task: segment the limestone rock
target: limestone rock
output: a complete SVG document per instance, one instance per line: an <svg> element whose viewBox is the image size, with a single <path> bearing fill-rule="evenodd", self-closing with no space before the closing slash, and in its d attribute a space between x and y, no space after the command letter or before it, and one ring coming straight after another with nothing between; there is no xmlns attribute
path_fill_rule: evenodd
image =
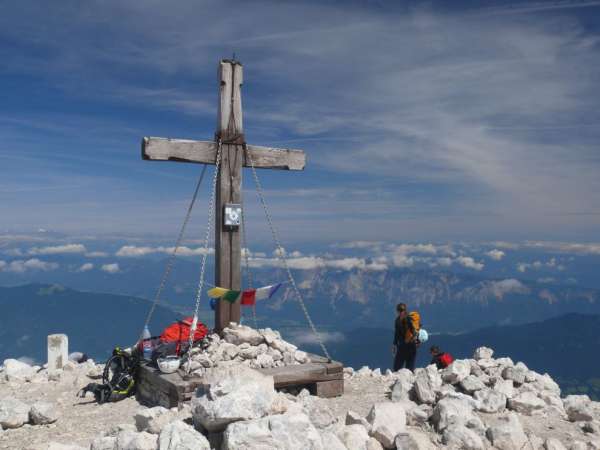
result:
<svg viewBox="0 0 600 450"><path fill-rule="evenodd" d="M470 375L471 370L471 366L469 362L464 360L456 360L443 370L441 376L444 381L453 384L457 384Z"/></svg>
<svg viewBox="0 0 600 450"><path fill-rule="evenodd" d="M87 448L81 446L75 445L51 442L49 443L42 448L45 450L87 450Z"/></svg>
<svg viewBox="0 0 600 450"><path fill-rule="evenodd" d="M157 436L146 432L139 433L128 431L122 431L117 436L115 450L156 450L157 446Z"/></svg>
<svg viewBox="0 0 600 450"><path fill-rule="evenodd" d="M455 426L445 428L442 438L442 442L450 449L463 450L485 450L485 445L483 440L477 433L463 425Z"/></svg>
<svg viewBox="0 0 600 450"><path fill-rule="evenodd" d="M502 372L502 377L507 380L512 380L515 384L519 385L525 383L525 377L526 371L521 368L513 367L505 367Z"/></svg>
<svg viewBox="0 0 600 450"><path fill-rule="evenodd" d="M342 442L348 449L357 450L367 450L367 443L370 437L366 430L363 426L358 424L344 426L340 433L339 437Z"/></svg>
<svg viewBox="0 0 600 450"><path fill-rule="evenodd" d="M274 382L272 376L267 376L241 365L208 369L203 379L203 384L198 390L196 396L192 400L192 412L194 423L200 425L210 432L221 431L230 423L242 420L258 419L270 414L275 398Z"/></svg>
<svg viewBox="0 0 600 450"><path fill-rule="evenodd" d="M507 403L507 399L506 395L493 389L485 389L475 392L474 397L478 402L477 409L479 411L487 413L497 413L502 412L506 409Z"/></svg>
<svg viewBox="0 0 600 450"><path fill-rule="evenodd" d="M396 438L395 443L397 450L437 450L439 447L433 443L427 433L423 431L414 429L410 429L406 434L399 434Z"/></svg>
<svg viewBox="0 0 600 450"><path fill-rule="evenodd" d="M177 420L164 426L158 438L158 450L210 450L210 445L208 441L201 433L197 432L194 428L180 420Z"/></svg>
<svg viewBox="0 0 600 450"><path fill-rule="evenodd" d="M21 401L14 398L6 398L4 399L0 399L0 427L5 429L14 428L19 428L29 421L29 413L30 407Z"/></svg>
<svg viewBox="0 0 600 450"><path fill-rule="evenodd" d="M558 439L554 438L547 438L544 444L544 449L547 450L567 450L567 449Z"/></svg>
<svg viewBox="0 0 600 450"><path fill-rule="evenodd" d="M391 397L392 401L406 400L410 398L410 394L412 391L415 380L415 376L410 370L406 369L400 369L395 375L396 381L392 388Z"/></svg>
<svg viewBox="0 0 600 450"><path fill-rule="evenodd" d="M321 432L321 437L324 450L348 450L346 446L342 442L339 437L332 432L328 431Z"/></svg>
<svg viewBox="0 0 600 450"><path fill-rule="evenodd" d="M6 381L14 381L19 382L30 381L34 376L36 372L34 368L28 364L15 359L5 359L3 365L4 363L4 369L3 373Z"/></svg>
<svg viewBox="0 0 600 450"><path fill-rule="evenodd" d="M324 450L321 436L305 414L283 414L270 416L259 419L235 422L228 425L223 437L222 450L253 449L267 449L274 448L284 450Z"/></svg>
<svg viewBox="0 0 600 450"><path fill-rule="evenodd" d="M460 385L463 390L469 394L473 394L474 392L485 388L485 385L482 380L478 377L473 375L469 375L461 381L460 380Z"/></svg>
<svg viewBox="0 0 600 450"><path fill-rule="evenodd" d="M41 425L53 423L57 421L58 417L56 409L54 404L49 402L42 401L38 401L32 405L29 411L29 418L32 423L36 425Z"/></svg>
<svg viewBox="0 0 600 450"><path fill-rule="evenodd" d="M514 385L512 380L506 380L502 378L499 378L494 381L493 385L493 389L498 392L503 394L509 399L514 396Z"/></svg>
<svg viewBox="0 0 600 450"><path fill-rule="evenodd" d="M366 419L371 425L370 436L375 438L382 444L384 448L390 449L394 447L394 441L397 434L405 431L406 427L406 414L404 408L396 402L386 402L373 405Z"/></svg>
<svg viewBox="0 0 600 450"><path fill-rule="evenodd" d="M136 427L138 431L145 431L152 434L159 434L164 426L173 420L175 415L169 410L160 406L149 408L142 408L137 411L134 417Z"/></svg>
<svg viewBox="0 0 600 450"><path fill-rule="evenodd" d="M117 440L116 436L105 436L103 437L99 437L93 440L90 445L90 450L114 450L116 446Z"/></svg>
<svg viewBox="0 0 600 450"><path fill-rule="evenodd" d="M434 404L436 400L436 392L442 387L442 379L437 369L433 364L424 369L420 368L415 371L414 391L416 397L420 403Z"/></svg>
<svg viewBox="0 0 600 450"><path fill-rule="evenodd" d="M532 392L523 392L518 395L512 399L508 400L508 407L512 410L525 415L532 415L536 411L542 410L546 407L546 403L536 395Z"/></svg>
<svg viewBox="0 0 600 450"><path fill-rule="evenodd" d="M594 419L591 401L587 395L568 395L563 401L564 408L570 421L574 422L577 421L590 421Z"/></svg>
<svg viewBox="0 0 600 450"><path fill-rule="evenodd" d="M372 437L367 441L366 449L367 447L367 450L383 450L384 447L382 445L378 440Z"/></svg>
<svg viewBox="0 0 600 450"><path fill-rule="evenodd" d="M357 413L353 411L349 410L346 415L345 421L345 425L351 425L358 424L363 426L367 431L371 429L371 425L370 424L365 418L361 416Z"/></svg>
<svg viewBox="0 0 600 450"><path fill-rule="evenodd" d="M486 359L491 359L493 355L494 351L493 349L483 346L476 349L473 355L473 359L477 360Z"/></svg>
<svg viewBox="0 0 600 450"><path fill-rule="evenodd" d="M521 449L528 441L518 417L516 413L510 413L507 415L499 418L499 423L487 429L486 436L498 450L508 450Z"/></svg>
<svg viewBox="0 0 600 450"><path fill-rule="evenodd" d="M433 411L432 420L435 425L438 432L441 432L451 425L465 425L468 420L474 418L473 411L473 406L463 399L459 398L445 397L437 403Z"/></svg>
<svg viewBox="0 0 600 450"><path fill-rule="evenodd" d="M257 346L265 341L264 336L259 332L247 326L241 325L237 325L231 326L231 325L223 330L223 337L225 341L232 344L239 345L244 343L248 343L251 345Z"/></svg>

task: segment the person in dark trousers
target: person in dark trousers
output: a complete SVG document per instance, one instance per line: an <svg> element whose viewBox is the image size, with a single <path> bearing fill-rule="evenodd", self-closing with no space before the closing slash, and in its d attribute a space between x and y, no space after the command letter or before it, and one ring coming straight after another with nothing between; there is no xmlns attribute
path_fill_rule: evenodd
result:
<svg viewBox="0 0 600 450"><path fill-rule="evenodd" d="M453 358L450 354L446 352L442 352L438 346L433 346L429 349L432 356L431 364L435 364L439 370L445 368L453 362Z"/></svg>
<svg viewBox="0 0 600 450"><path fill-rule="evenodd" d="M397 371L405 367L413 372L415 368L417 349L417 342L414 338L416 334L411 322L408 318L407 305L403 303L399 303L396 308L397 313L397 317L395 321L395 331L392 351L394 355L394 361L393 370Z"/></svg>

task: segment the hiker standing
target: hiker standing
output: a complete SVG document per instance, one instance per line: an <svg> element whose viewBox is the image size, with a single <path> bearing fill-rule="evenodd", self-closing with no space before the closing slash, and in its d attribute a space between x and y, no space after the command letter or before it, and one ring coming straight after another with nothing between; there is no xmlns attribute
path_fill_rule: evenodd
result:
<svg viewBox="0 0 600 450"><path fill-rule="evenodd" d="M407 313L407 305L403 303L399 303L396 308L397 312L397 317L395 321L395 328L394 341L392 351L394 355L394 365L393 370L397 371L405 367L413 372L415 368L418 340L418 336L420 325L420 315L416 312Z"/></svg>

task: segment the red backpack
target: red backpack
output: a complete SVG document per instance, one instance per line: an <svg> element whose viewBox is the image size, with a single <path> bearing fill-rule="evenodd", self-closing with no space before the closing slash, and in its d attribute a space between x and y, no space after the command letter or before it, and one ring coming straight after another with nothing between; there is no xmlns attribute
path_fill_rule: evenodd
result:
<svg viewBox="0 0 600 450"><path fill-rule="evenodd" d="M443 368L448 367L454 360L452 356L448 353L447 354L446 352L439 356L440 365L441 364Z"/></svg>
<svg viewBox="0 0 600 450"><path fill-rule="evenodd" d="M176 343L176 351L178 355L182 344L187 344L189 341L191 326L194 317L187 317L174 323L165 328L160 336L160 341L163 343ZM208 328L202 323L198 322L193 338L193 343L203 339L208 334Z"/></svg>

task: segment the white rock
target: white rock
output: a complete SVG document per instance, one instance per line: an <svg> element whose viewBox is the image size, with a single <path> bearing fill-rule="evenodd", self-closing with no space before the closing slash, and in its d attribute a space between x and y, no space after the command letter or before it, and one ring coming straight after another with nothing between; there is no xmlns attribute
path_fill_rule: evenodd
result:
<svg viewBox="0 0 600 450"><path fill-rule="evenodd" d="M92 441L90 446L90 450L114 450L116 446L117 440L116 436L105 436L96 438Z"/></svg>
<svg viewBox="0 0 600 450"><path fill-rule="evenodd" d="M324 450L347 450L347 448L342 442L339 437L332 432L328 431L321 431L321 437Z"/></svg>
<svg viewBox="0 0 600 450"><path fill-rule="evenodd" d="M149 433L143 432L139 433L128 431L120 431L116 438L116 443L115 450L156 450L157 446L157 436Z"/></svg>
<svg viewBox="0 0 600 450"><path fill-rule="evenodd" d="M512 380L506 380L499 378L494 381L493 386L494 390L503 394L509 399L514 396L514 385Z"/></svg>
<svg viewBox="0 0 600 450"><path fill-rule="evenodd" d="M363 376L370 376L372 373L371 369L367 366L362 366L356 373L356 375Z"/></svg>
<svg viewBox="0 0 600 450"><path fill-rule="evenodd" d="M310 450L320 450L324 449L320 434L305 414L283 414L265 417L261 419L242 421L229 424L224 432L222 450L253 449Z"/></svg>
<svg viewBox="0 0 600 450"><path fill-rule="evenodd" d="M477 410L482 412L491 413L497 413L502 412L506 409L507 403L507 399L506 395L494 389L486 389L475 391L474 397L478 402Z"/></svg>
<svg viewBox="0 0 600 450"><path fill-rule="evenodd" d="M500 417L497 424L488 428L486 433L487 437L498 450L510 450L521 449L528 441L518 417L514 412L507 415Z"/></svg>
<svg viewBox="0 0 600 450"><path fill-rule="evenodd" d="M23 402L14 398L5 398L0 400L0 428L8 429L11 428L19 428L29 421L29 413L30 407Z"/></svg>
<svg viewBox="0 0 600 450"><path fill-rule="evenodd" d="M32 423L36 425L41 425L53 423L57 421L58 417L57 411L54 404L49 402L41 401L36 401L31 407L29 411L29 418Z"/></svg>
<svg viewBox="0 0 600 450"><path fill-rule="evenodd" d="M420 403L434 404L436 400L436 392L442 387L442 379L437 369L433 364L424 369L420 368L415 371L414 391L417 399Z"/></svg>
<svg viewBox="0 0 600 450"><path fill-rule="evenodd" d="M85 447L74 445L51 442L49 443L42 448L45 450L89 450Z"/></svg>
<svg viewBox="0 0 600 450"><path fill-rule="evenodd" d="M259 332L263 337L267 345L271 345L272 342L277 339L281 339L281 334L277 331L275 331L270 328L265 328L267 329L260 329L258 330Z"/></svg>
<svg viewBox="0 0 600 450"><path fill-rule="evenodd" d="M561 390L558 384L553 380L551 376L547 374L542 375L536 374L536 380L534 383L540 391L550 391L554 393L559 396L561 395Z"/></svg>
<svg viewBox="0 0 600 450"><path fill-rule="evenodd" d="M368 431L372 428L369 422L363 417L359 414L351 410L348 410L346 416L345 421L345 425L352 425L357 424L361 425Z"/></svg>
<svg viewBox="0 0 600 450"><path fill-rule="evenodd" d="M312 395L304 395L297 400L299 405L310 419L312 424L318 429L326 429L336 422L337 418L330 409L326 400Z"/></svg>
<svg viewBox="0 0 600 450"><path fill-rule="evenodd" d="M275 362L280 361L283 359L283 356L281 352L271 347L268 347L266 354L270 356Z"/></svg>
<svg viewBox="0 0 600 450"><path fill-rule="evenodd" d="M370 436L375 438L382 444L384 448L389 449L394 447L394 439L397 434L405 431L406 427L406 413L403 407L399 404L395 402L386 402L384 403L378 403L373 405L366 419L371 425Z"/></svg>
<svg viewBox="0 0 600 450"><path fill-rule="evenodd" d="M378 440L372 437L367 441L367 450L383 450L384 447L382 445Z"/></svg>
<svg viewBox="0 0 600 450"><path fill-rule="evenodd" d="M481 369L486 370L492 368L494 368L499 366L499 364L496 360L492 359L480 359L476 361L478 365Z"/></svg>
<svg viewBox="0 0 600 450"><path fill-rule="evenodd" d="M307 353L303 351L297 350L296 350L294 354L295 359L298 363L303 364L309 362L309 359Z"/></svg>
<svg viewBox="0 0 600 450"><path fill-rule="evenodd" d="M523 392L518 395L508 400L508 408L519 413L526 415L532 415L536 411L542 410L546 408L546 403L535 394L532 392Z"/></svg>
<svg viewBox="0 0 600 450"><path fill-rule="evenodd" d="M469 394L473 394L474 392L485 388L485 385L481 379L474 375L470 375L460 381L460 385L463 390Z"/></svg>
<svg viewBox="0 0 600 450"><path fill-rule="evenodd" d="M180 420L178 420L165 425L160 434L158 440L158 450L210 450L210 445L208 441L201 433L197 432L194 428Z"/></svg>
<svg viewBox="0 0 600 450"><path fill-rule="evenodd" d="M272 367L274 362L272 357L270 355L266 354L261 354L256 357L256 363L261 366L260 367L264 368L268 368Z"/></svg>
<svg viewBox="0 0 600 450"><path fill-rule="evenodd" d="M164 426L166 425L174 419L176 414L165 408L160 406L149 408L142 408L137 411L134 417L136 427L138 431L145 431L152 434L159 434Z"/></svg>
<svg viewBox="0 0 600 450"><path fill-rule="evenodd" d="M369 435L366 430L363 426L358 424L344 426L340 432L339 437L342 442L348 449L357 450L367 450L367 443L370 439Z"/></svg>
<svg viewBox="0 0 600 450"><path fill-rule="evenodd" d="M566 416L566 412L564 408L562 399L555 393L551 391L543 391L538 394L539 398L543 400L546 404L551 409L555 410L560 416Z"/></svg>
<svg viewBox="0 0 600 450"><path fill-rule="evenodd" d="M504 358L499 358L495 360L498 365L502 367L510 367L514 366L514 363L511 358L507 357L502 357Z"/></svg>
<svg viewBox="0 0 600 450"><path fill-rule="evenodd" d="M281 339L274 339L269 346L281 352L283 354L290 353L294 354L297 349L298 348L296 346Z"/></svg>
<svg viewBox="0 0 600 450"><path fill-rule="evenodd" d="M397 450L435 450L440 448L432 442L428 434L423 431L415 429L410 429L406 434L399 434L396 438L395 443Z"/></svg>
<svg viewBox="0 0 600 450"><path fill-rule="evenodd" d="M457 384L470 375L471 370L471 366L469 362L464 360L455 360L454 362L444 369L442 371L441 376L444 381L453 384Z"/></svg>
<svg viewBox="0 0 600 450"><path fill-rule="evenodd" d="M473 355L473 359L477 360L486 359L491 359L494 353L493 349L484 346L476 349Z"/></svg>
<svg viewBox="0 0 600 450"><path fill-rule="evenodd" d="M547 450L567 450L567 449L558 439L554 438L547 438L544 444L544 449Z"/></svg>
<svg viewBox="0 0 600 450"><path fill-rule="evenodd" d="M518 385L525 383L525 377L526 371L521 368L513 367L508 366L504 368L502 372L502 376L504 379L511 380Z"/></svg>
<svg viewBox="0 0 600 450"><path fill-rule="evenodd" d="M3 373L6 380L10 382L14 381L18 382L29 381L34 377L35 373L35 369L27 363L22 362L15 359L5 359L3 365L4 363L4 368Z"/></svg>
<svg viewBox="0 0 600 450"><path fill-rule="evenodd" d="M392 388L391 397L392 401L406 400L410 398L410 394L413 388L415 380L415 376L412 371L406 369L402 369L395 373L396 381Z"/></svg>
<svg viewBox="0 0 600 450"><path fill-rule="evenodd" d="M230 423L242 420L258 419L270 414L275 398L275 394L273 377L264 375L241 364L229 367L208 369L203 379L203 384L198 390L196 396L192 400L192 413L195 423L201 425L210 432L221 431Z"/></svg>
<svg viewBox="0 0 600 450"><path fill-rule="evenodd" d="M574 422L577 421L589 421L594 420L594 416L591 401L587 395L568 395L563 401L564 408L570 421Z"/></svg>
<svg viewBox="0 0 600 450"><path fill-rule="evenodd" d="M588 450L588 446L585 442L579 441L573 441L573 442L571 445L569 450Z"/></svg>
<svg viewBox="0 0 600 450"><path fill-rule="evenodd" d="M432 420L435 425L438 432L441 432L449 426L466 425L466 422L474 418L473 411L473 407L469 402L464 399L460 398L445 397L437 403L433 411Z"/></svg>
<svg viewBox="0 0 600 450"><path fill-rule="evenodd" d="M451 449L472 450L485 450L484 442L482 439L477 433L463 425L449 427L444 430L442 438L443 443Z"/></svg>
<svg viewBox="0 0 600 450"><path fill-rule="evenodd" d="M239 345L243 343L248 343L252 345L257 346L265 341L264 336L259 332L247 326L241 325L236 325L238 326L226 327L223 331L223 337L225 341L232 344Z"/></svg>

